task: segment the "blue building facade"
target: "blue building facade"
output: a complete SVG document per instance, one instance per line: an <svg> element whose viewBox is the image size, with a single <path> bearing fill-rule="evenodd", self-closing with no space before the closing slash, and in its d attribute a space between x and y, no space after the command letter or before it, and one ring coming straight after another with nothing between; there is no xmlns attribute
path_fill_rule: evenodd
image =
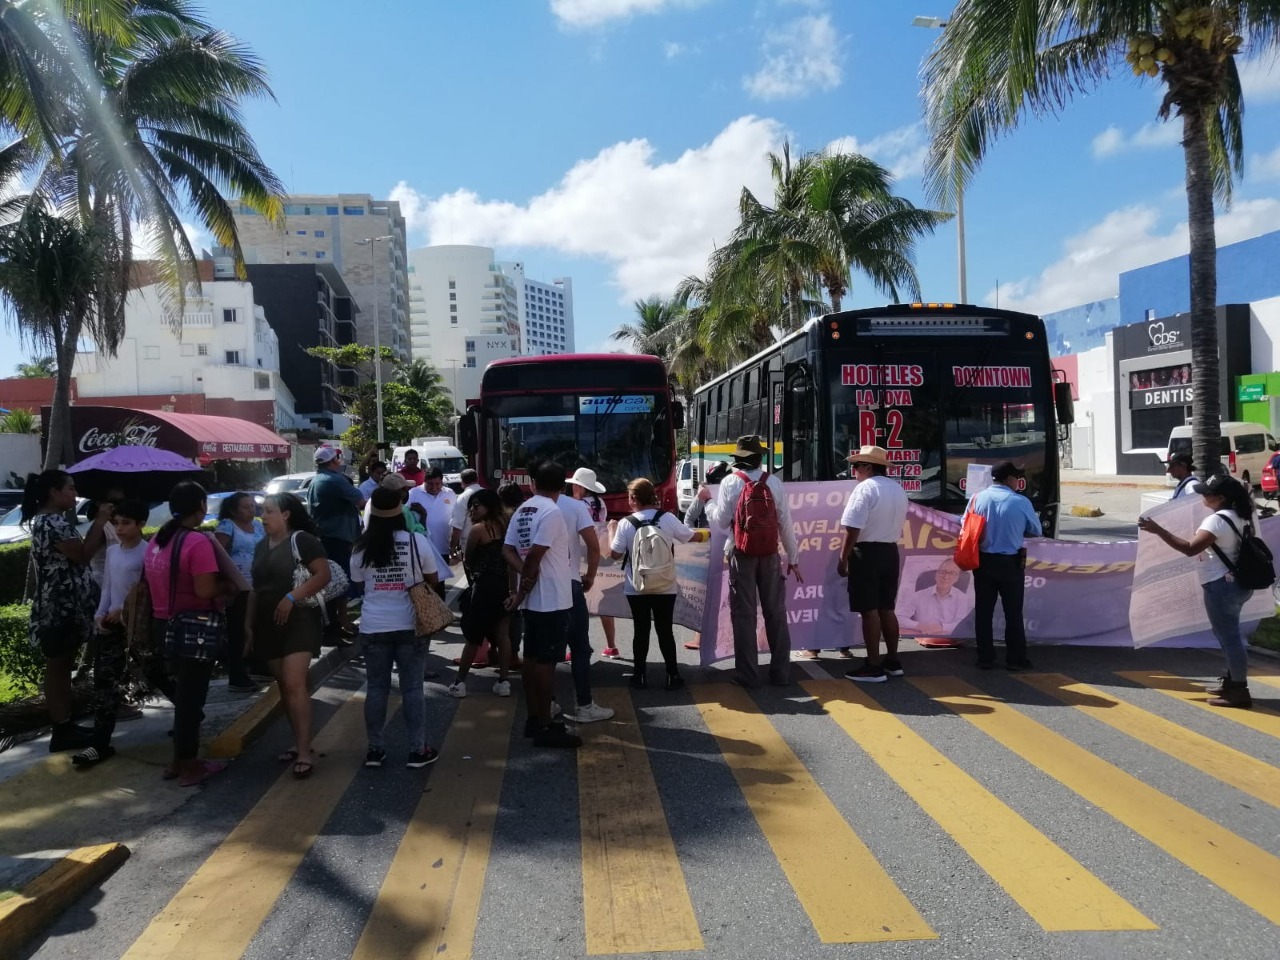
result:
<svg viewBox="0 0 1280 960"><path fill-rule="evenodd" d="M1119 274L1119 296L1050 313L1044 316L1053 356L1076 354L1103 345L1105 333L1115 328L1159 317L1169 317L1189 311L1189 257L1185 255ZM1218 248L1218 304L1246 304L1280 295L1280 231L1276 231Z"/></svg>

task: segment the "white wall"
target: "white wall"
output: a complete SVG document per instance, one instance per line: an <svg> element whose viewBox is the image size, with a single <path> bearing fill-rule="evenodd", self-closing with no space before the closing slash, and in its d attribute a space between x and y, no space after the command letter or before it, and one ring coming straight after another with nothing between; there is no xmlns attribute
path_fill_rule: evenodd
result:
<svg viewBox="0 0 1280 960"><path fill-rule="evenodd" d="M1250 305L1252 313L1250 327L1251 351L1251 371L1255 373L1267 373L1280 371L1280 296L1255 302Z"/></svg>
<svg viewBox="0 0 1280 960"><path fill-rule="evenodd" d="M42 462L39 435L12 434L0 433L0 486L7 486L11 471L24 481L28 474L41 471Z"/></svg>
<svg viewBox="0 0 1280 960"><path fill-rule="evenodd" d="M1108 332L1104 345L1078 355L1078 378L1079 400L1075 406L1077 423L1088 424L1089 431L1083 431L1092 446L1090 453L1094 471L1100 474L1115 474L1117 469L1115 437L1115 406L1117 399L1115 386L1112 337ZM1082 459L1076 456L1076 463ZM1078 434L1083 441L1086 437Z"/></svg>

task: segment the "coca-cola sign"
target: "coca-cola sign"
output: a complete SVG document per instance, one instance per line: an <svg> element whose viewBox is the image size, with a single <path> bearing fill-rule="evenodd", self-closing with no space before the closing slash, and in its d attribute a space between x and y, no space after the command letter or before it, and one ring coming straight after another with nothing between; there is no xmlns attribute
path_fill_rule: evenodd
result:
<svg viewBox="0 0 1280 960"><path fill-rule="evenodd" d="M157 447L160 430L160 425L146 425L133 421L129 421L112 430L105 430L95 426L90 427L82 433L77 443L77 449L81 454L90 455L103 452L122 445Z"/></svg>

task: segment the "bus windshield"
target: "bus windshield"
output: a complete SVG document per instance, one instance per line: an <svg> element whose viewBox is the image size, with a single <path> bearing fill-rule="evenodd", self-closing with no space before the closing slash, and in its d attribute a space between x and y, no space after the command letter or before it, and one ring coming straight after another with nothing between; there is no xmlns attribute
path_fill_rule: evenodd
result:
<svg viewBox="0 0 1280 960"><path fill-rule="evenodd" d="M1019 488L1042 507L1048 458L1056 455L1056 444L1050 444L1046 419L1051 396L1047 369L1034 352L1009 350L1007 342L948 342L927 348L887 349L864 342L861 349L833 351L829 368L834 463L840 476L848 476L847 454L865 443L886 447L891 461L890 475L900 478L911 499L942 506L962 504L968 464L994 464L1009 459L1027 472Z"/></svg>
<svg viewBox="0 0 1280 960"><path fill-rule="evenodd" d="M504 476L521 473L542 460L556 460L570 473L581 466L593 469L608 493L623 493L628 482L642 476L661 483L672 471L670 411L665 396L654 393L634 393L625 395L543 394L488 397L486 408L496 433L495 459Z"/></svg>

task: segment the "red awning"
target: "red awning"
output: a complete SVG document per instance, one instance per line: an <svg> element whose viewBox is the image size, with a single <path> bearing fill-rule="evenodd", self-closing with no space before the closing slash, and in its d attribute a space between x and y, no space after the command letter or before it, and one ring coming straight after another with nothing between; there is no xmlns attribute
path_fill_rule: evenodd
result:
<svg viewBox="0 0 1280 960"><path fill-rule="evenodd" d="M266 427L250 421L229 417L77 404L70 408L73 441L76 461L122 444L151 446L172 451L199 461L222 460L287 459L290 455L290 443ZM50 422L46 411L45 423Z"/></svg>

